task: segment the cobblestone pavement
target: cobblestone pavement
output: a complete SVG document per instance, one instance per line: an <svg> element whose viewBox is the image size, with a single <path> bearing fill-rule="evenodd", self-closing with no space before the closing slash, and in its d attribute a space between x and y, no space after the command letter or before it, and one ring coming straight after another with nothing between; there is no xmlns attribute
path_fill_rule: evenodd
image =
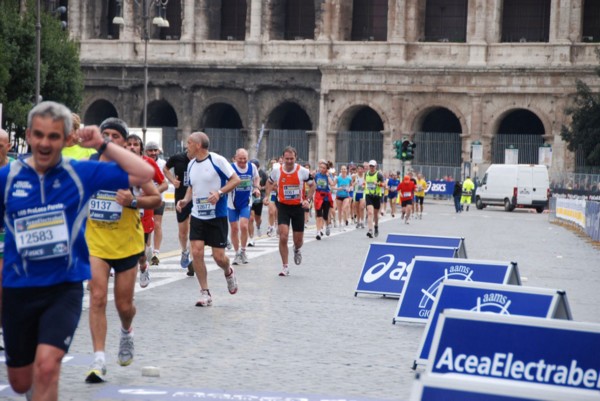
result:
<svg viewBox="0 0 600 401"><path fill-rule="evenodd" d="M524 285L562 289L566 291L575 320L600 323L600 313L597 306L600 302L600 250L584 238L561 226L550 223L547 215L518 210L508 213L497 207L456 214L448 201L430 201L425 204L425 216L406 225L388 215L380 225L381 236L373 241L367 238L364 230L333 231L332 236L318 242L314 238L314 229L307 229L302 266L290 265L290 277L279 277L280 263L276 238L262 238L248 251L250 263L236 268L240 288L237 295L229 295L222 272L209 262L209 281L214 302L211 308L194 307L199 291L196 279L187 277L180 267L174 213L168 212L164 216L165 234L161 265L151 270L152 282L145 291L136 286L137 315L134 321L136 354L133 365L121 368L116 362L119 327L113 301L108 304L107 383L91 385L83 382L92 354L86 307L75 340L63 365L60 392L60 400L156 400L214 398L243 400L274 399L365 399L408 400L414 376L411 368L424 326L417 324L391 324L398 300L370 295L353 296L369 242L383 241L390 232L459 236L465 237L468 255L472 258L517 261ZM0 400L24 399L7 389L6 369L0 369ZM142 377L142 367L159 367L160 377Z"/></svg>

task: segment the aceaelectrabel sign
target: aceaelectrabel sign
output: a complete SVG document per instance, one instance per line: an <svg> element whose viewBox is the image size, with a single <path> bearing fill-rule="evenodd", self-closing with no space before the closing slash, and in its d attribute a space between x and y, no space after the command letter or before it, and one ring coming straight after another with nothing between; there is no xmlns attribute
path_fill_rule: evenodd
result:
<svg viewBox="0 0 600 401"><path fill-rule="evenodd" d="M461 237L438 236L430 235L415 235L411 234L389 233L385 242L389 243L410 244L415 245L434 246L451 247L459 249L456 256L460 258L467 258L467 255L465 243L465 239Z"/></svg>
<svg viewBox="0 0 600 401"><path fill-rule="evenodd" d="M427 371L428 375L448 374L476 376L501 380L508 383L517 382L589 390L597 394L600 389L600 325L564 320L493 314L456 310L446 310L440 315L431 350L431 361L428 365Z"/></svg>
<svg viewBox="0 0 600 401"><path fill-rule="evenodd" d="M547 386L533 385L525 383L511 382L500 380L466 376L444 375L436 375L432 376L422 375L416 379L412 389L410 401L576 401L587 401L598 400L600 396L586 390Z"/></svg>
<svg viewBox="0 0 600 401"><path fill-rule="evenodd" d="M505 261L479 260L469 259L428 257L417 256L413 260L409 270L404 290L399 300L393 320L393 324L399 321L425 323L429 316L439 288L446 279L520 285L520 279L516 263Z"/></svg>
<svg viewBox="0 0 600 401"><path fill-rule="evenodd" d="M362 268L355 293L355 297L359 293L368 293L394 296L398 296L402 293L407 274L408 274L407 268L415 256L433 256L450 258L456 256L457 248L432 246L379 243L371 243Z"/></svg>
<svg viewBox="0 0 600 401"><path fill-rule="evenodd" d="M422 364L427 363L430 349L439 315L444 309L457 309L470 311L545 318L572 319L570 308L564 291L542 288L516 286L486 283L449 280L443 282L440 287L424 332L420 344L415 364Z"/></svg>

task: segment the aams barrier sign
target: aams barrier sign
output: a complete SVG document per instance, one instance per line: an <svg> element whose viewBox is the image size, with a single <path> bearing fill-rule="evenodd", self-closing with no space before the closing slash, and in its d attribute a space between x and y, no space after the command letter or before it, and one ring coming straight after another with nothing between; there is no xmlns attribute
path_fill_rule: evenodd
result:
<svg viewBox="0 0 600 401"><path fill-rule="evenodd" d="M430 353L431 359L427 369L428 375L445 374L477 376L502 380L508 383L519 382L547 386L555 386L590 390L597 394L600 388L600 325L564 320L502 315L456 310L446 310L440 315Z"/></svg>
<svg viewBox="0 0 600 401"><path fill-rule="evenodd" d="M449 280L444 282L440 288L421 340L415 364L426 364L429 357L429 352L440 313L447 309L455 309L479 312L547 318L564 319L571 320L572 316L564 291L542 288L528 287Z"/></svg>
<svg viewBox="0 0 600 401"><path fill-rule="evenodd" d="M456 257L460 258L467 258L465 239L461 237L438 236L432 235L420 235L396 233L389 233L385 242L390 243L407 244L416 245L433 246L452 247L458 249Z"/></svg>
<svg viewBox="0 0 600 401"><path fill-rule="evenodd" d="M412 260L416 256L434 256L450 258L456 256L457 248L415 245L394 244L384 243L371 243L364 262L355 293L366 293L398 296L403 292L404 283L409 272L408 267Z"/></svg>
<svg viewBox="0 0 600 401"><path fill-rule="evenodd" d="M409 273L406 281L405 288L399 300L393 320L393 324L400 321L425 323L429 315L438 290L443 280L458 280L520 285L520 278L516 262L432 257L416 256L408 269Z"/></svg>

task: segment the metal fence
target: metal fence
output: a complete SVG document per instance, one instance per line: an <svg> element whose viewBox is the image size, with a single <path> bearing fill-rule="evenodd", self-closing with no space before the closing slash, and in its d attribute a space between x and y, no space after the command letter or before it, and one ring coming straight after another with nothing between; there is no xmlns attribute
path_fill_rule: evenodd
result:
<svg viewBox="0 0 600 401"><path fill-rule="evenodd" d="M499 133L492 139L492 163L502 164L505 163L505 150L511 146L514 148L518 149L518 164L539 164L539 147L543 145L544 141L541 135L529 134L511 134Z"/></svg>
<svg viewBox="0 0 600 401"><path fill-rule="evenodd" d="M453 180L461 180L461 167L439 166L432 166L415 164L411 164L407 169L415 172L416 173L422 173L426 180L435 180L448 179L449 176Z"/></svg>
<svg viewBox="0 0 600 401"><path fill-rule="evenodd" d="M413 141L416 145L414 152L414 164L429 166L441 166L460 167L462 160L462 141L459 133L433 132L417 132Z"/></svg>
<svg viewBox="0 0 600 401"><path fill-rule="evenodd" d="M289 130L269 129L266 134L267 150L266 154L268 159L275 157L276 158L282 154L284 148L288 146L293 146L297 152L297 159L301 161L307 161L309 156L309 141L308 136L305 130Z"/></svg>
<svg viewBox="0 0 600 401"><path fill-rule="evenodd" d="M234 156L237 149L246 147L246 140L245 136L240 129L210 128L205 128L205 133L209 136L210 142L210 150L214 152L218 153L228 159Z"/></svg>
<svg viewBox="0 0 600 401"><path fill-rule="evenodd" d="M550 178L551 183L550 185L552 190L562 190L573 191L576 193L581 191L596 192L600 192L600 174L569 173L562 172L564 173L553 173Z"/></svg>
<svg viewBox="0 0 600 401"><path fill-rule="evenodd" d="M345 164L351 162L358 163L375 159L380 165L383 160L383 135L378 131L345 131L338 132L336 140L336 162L339 164Z"/></svg>

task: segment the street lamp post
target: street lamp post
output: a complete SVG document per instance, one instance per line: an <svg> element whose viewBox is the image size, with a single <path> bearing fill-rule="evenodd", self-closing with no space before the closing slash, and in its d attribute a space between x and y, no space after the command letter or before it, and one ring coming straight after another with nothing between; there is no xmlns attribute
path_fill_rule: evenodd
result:
<svg viewBox="0 0 600 401"><path fill-rule="evenodd" d="M142 133L142 139L144 143L146 142L147 120L148 92L148 84L149 80L148 71L148 43L150 38L149 35L150 7L157 6L157 16L153 18L152 23L160 27L165 28L169 27L169 23L166 19L162 17L163 11L166 7L169 0L140 0L134 0L136 4L142 8L142 38L144 42L144 62L143 66L144 70L144 87ZM125 22L122 16L118 15L113 18L113 24L120 25L124 25ZM122 12L122 0L117 2L120 12Z"/></svg>

